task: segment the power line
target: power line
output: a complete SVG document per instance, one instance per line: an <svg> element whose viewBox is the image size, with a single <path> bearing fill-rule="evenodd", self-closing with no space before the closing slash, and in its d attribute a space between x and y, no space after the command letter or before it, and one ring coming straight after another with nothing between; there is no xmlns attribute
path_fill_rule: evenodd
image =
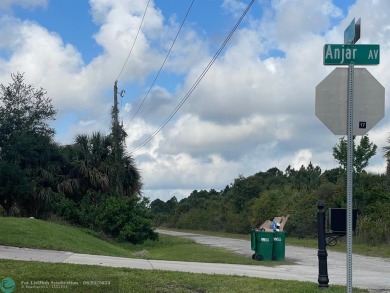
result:
<svg viewBox="0 0 390 293"><path fill-rule="evenodd" d="M135 38L133 44L129 53L127 57L119 74L116 80L118 80L122 73L128 61L134 47L140 31L147 11L149 6L150 0L148 0L147 5L145 10L139 27Z"/></svg>
<svg viewBox="0 0 390 293"><path fill-rule="evenodd" d="M154 85L162 70L168 58L173 47L188 16L190 12L195 0L192 0L191 4L190 5L178 31L173 41L171 46L168 51L166 56L158 72L148 90L141 103L133 116L130 120L125 128L126 129L128 128L130 124L136 116L140 110L144 103L146 98L149 94Z"/></svg>
<svg viewBox="0 0 390 293"><path fill-rule="evenodd" d="M223 50L226 45L231 38L234 33L237 29L253 4L255 0L251 0L247 7L237 22L224 41L214 56L203 71L190 89L179 103L168 117L161 126L157 129L146 139L134 149L129 153L132 154L137 151L144 146L154 138L167 124L173 117L186 101L201 81L215 61Z"/></svg>

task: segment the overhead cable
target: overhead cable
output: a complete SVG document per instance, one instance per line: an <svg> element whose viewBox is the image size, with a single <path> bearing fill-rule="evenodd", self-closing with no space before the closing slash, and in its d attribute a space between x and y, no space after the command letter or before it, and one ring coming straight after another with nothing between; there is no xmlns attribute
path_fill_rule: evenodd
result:
<svg viewBox="0 0 390 293"><path fill-rule="evenodd" d="M254 2L254 0L251 0L247 7L237 22L224 41L214 56L200 75L193 85L185 95L183 98L160 127L157 129L147 138L140 144L129 153L132 154L140 149L153 139L167 124L173 117L186 101L201 81L215 61L223 50L226 45L233 35L250 9Z"/></svg>
<svg viewBox="0 0 390 293"><path fill-rule="evenodd" d="M143 22L145 18L145 16L149 6L150 0L148 0L147 5L145 10L139 27L135 38L133 44L127 57L120 72L117 77L116 80L118 80L121 75L122 74L125 67L129 59L136 42L137 39L142 26Z"/></svg>
<svg viewBox="0 0 390 293"><path fill-rule="evenodd" d="M125 128L126 129L128 128L130 124L136 116L140 110L144 103L146 99L154 85L166 62L175 43L182 28L190 12L195 0L192 0L192 1L190 5L178 31L173 41L171 46L168 51L166 56L158 72L149 88L142 101L132 118L130 120Z"/></svg>

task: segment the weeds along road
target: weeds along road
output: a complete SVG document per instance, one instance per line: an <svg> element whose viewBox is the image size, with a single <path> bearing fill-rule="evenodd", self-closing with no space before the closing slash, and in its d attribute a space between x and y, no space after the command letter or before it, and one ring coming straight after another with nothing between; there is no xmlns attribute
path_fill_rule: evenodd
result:
<svg viewBox="0 0 390 293"><path fill-rule="evenodd" d="M285 264L273 266L262 266L260 261L257 265L246 265L211 263L172 261L103 256L60 251L0 246L0 258L5 259L34 261L56 263L65 263L95 265L111 267L122 267L138 269L178 271L197 273L234 275L274 279L306 281L317 283L318 273L318 267L317 250L307 248L286 246L286 259L290 264ZM390 259L386 259L353 255L353 286L365 289L378 293L390 292ZM251 257L250 241L177 232L158 230L159 233L192 239L199 243L229 249L241 254ZM330 285L346 285L346 253L328 252L328 269Z"/></svg>
<svg viewBox="0 0 390 293"><path fill-rule="evenodd" d="M353 286L372 290L372 292L390 292L390 259L363 256L354 254L352 263L353 267ZM274 279L279 277L282 279L284 274L288 273L294 280L317 282L318 278L318 264L317 249L292 246L286 246L286 261L294 263L290 265L282 265L270 268L268 268L275 273ZM251 245L249 240L243 240L196 234L157 229L158 233L191 239L198 243L231 250L237 253L251 257L254 252L251 249ZM333 284L346 285L346 253L328 251L328 265L329 285ZM264 278L269 277L264 275Z"/></svg>

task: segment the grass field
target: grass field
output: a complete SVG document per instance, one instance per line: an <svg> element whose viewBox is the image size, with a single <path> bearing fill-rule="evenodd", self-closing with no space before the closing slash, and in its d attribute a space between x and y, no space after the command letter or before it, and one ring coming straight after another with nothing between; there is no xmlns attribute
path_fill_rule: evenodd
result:
<svg viewBox="0 0 390 293"><path fill-rule="evenodd" d="M14 292L139 292L153 293L189 292L194 293L221 292L324 292L318 288L316 283L292 281L273 280L247 277L198 274L177 272L138 270L132 269L66 264L58 264L5 260L0 260L0 281L10 277L15 281L16 287ZM34 219L10 218L0 217L0 245L6 245L24 247L54 249L84 253L128 257L134 257L154 259L167 259L187 261L199 261L262 265L267 262L256 262L228 251L196 244L190 240L161 235L159 242L147 242L142 245L121 244L96 238L95 233L77 228ZM333 285L325 291L330 292L345 292L345 286L337 286ZM365 290L354 290L354 292L369 292Z"/></svg>
<svg viewBox="0 0 390 293"><path fill-rule="evenodd" d="M87 230L35 219L0 217L0 244L3 245L34 248L41 248L68 251L80 253L136 258L186 261L207 262L260 265L249 258L224 249L211 247L197 244L192 240L169 236L160 235L160 241L147 241L141 245L134 245L123 243L116 243L113 241L105 241L96 237L95 233ZM285 264L282 262L263 262L260 264L271 266Z"/></svg>
<svg viewBox="0 0 390 293"><path fill-rule="evenodd" d="M142 293L177 293L181 292L192 293L204 293L208 292L219 293L277 293L303 292L307 293L324 292L324 290L320 290L315 283L292 281L286 281L234 276L211 275L176 272L139 270L120 268L114 268L94 266L65 264L54 264L31 262L0 260L0 277L10 277L14 279L16 285L15 292L59 292L85 292ZM326 291L327 293L346 292L345 287L332 285ZM364 290L354 290L355 293L368 292ZM37 285L32 290L33 283Z"/></svg>

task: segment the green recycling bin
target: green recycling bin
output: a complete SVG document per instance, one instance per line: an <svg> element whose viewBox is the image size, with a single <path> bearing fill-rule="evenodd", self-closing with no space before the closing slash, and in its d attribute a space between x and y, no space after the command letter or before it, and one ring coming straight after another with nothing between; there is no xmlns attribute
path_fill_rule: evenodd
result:
<svg viewBox="0 0 390 293"><path fill-rule="evenodd" d="M268 232L255 230L251 230L251 249L255 251L253 258L257 260L263 260L268 261L272 260L273 256L273 245L274 233L272 232Z"/></svg>
<svg viewBox="0 0 390 293"><path fill-rule="evenodd" d="M273 259L277 261L284 261L285 259L285 232L283 231L275 231L273 237Z"/></svg>
<svg viewBox="0 0 390 293"><path fill-rule="evenodd" d="M256 246L255 230L256 229L252 229L251 232L251 250L255 250Z"/></svg>

